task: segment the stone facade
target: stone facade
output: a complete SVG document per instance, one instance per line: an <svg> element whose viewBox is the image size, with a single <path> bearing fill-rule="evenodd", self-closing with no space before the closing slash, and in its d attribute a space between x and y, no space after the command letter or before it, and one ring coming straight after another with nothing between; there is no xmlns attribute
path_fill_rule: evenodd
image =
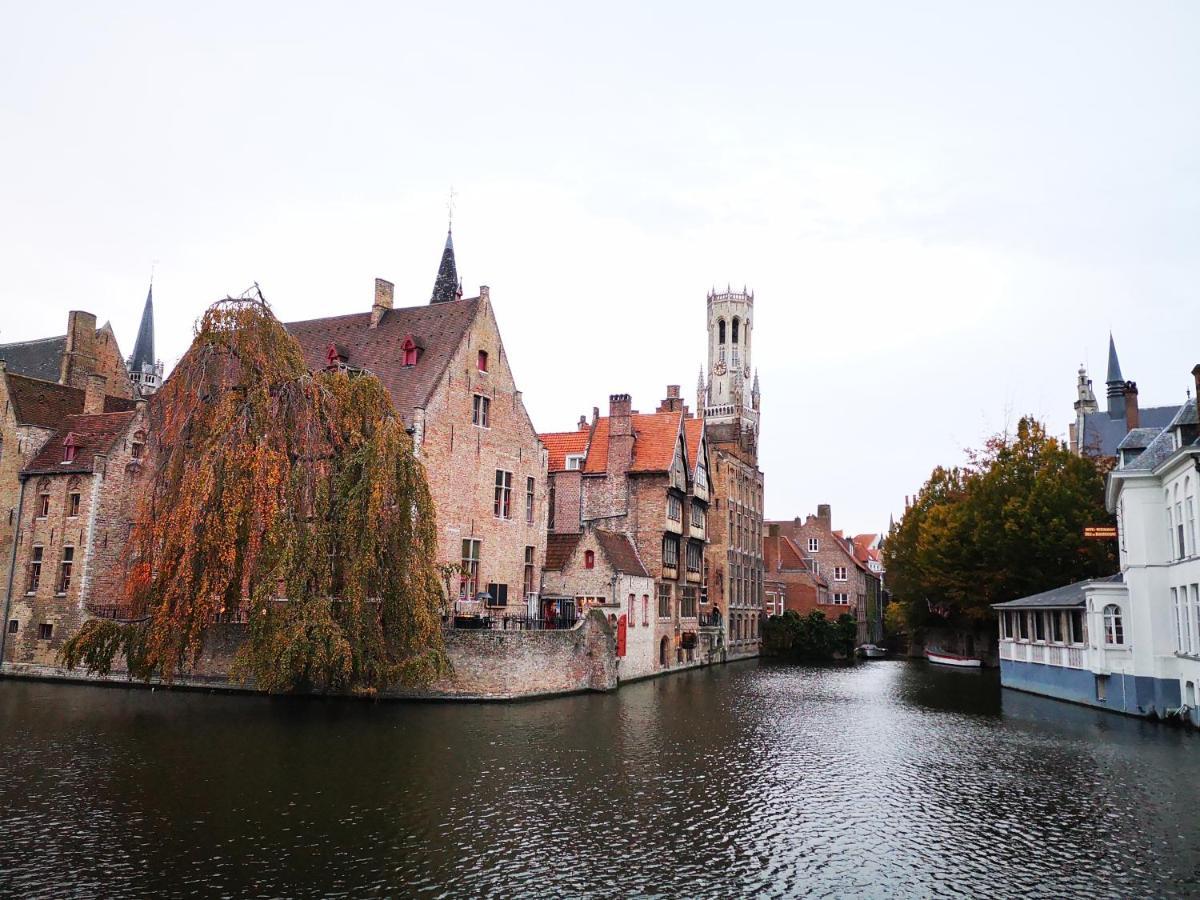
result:
<svg viewBox="0 0 1200 900"><path fill-rule="evenodd" d="M760 645L760 627L764 606L764 558L763 554L764 476L758 467L757 454L760 417L760 392L756 373L751 388L754 299L753 293L728 291L707 296L708 378L702 376L698 388L698 404L703 413L706 436L711 449L714 492L709 530L710 550L706 583L705 610L711 614L715 611L723 623L724 639L732 656L757 655Z"/></svg>
<svg viewBox="0 0 1200 900"><path fill-rule="evenodd" d="M73 635L92 610L111 608L120 595L124 572L124 551L133 517L133 505L142 471L146 444L144 402L133 411L107 413L90 411L66 417L22 471L23 490L16 514L17 542L12 571L13 590L6 624L5 663L15 666L52 666L64 640ZM103 409L103 394L87 404L85 410ZM104 379L94 375L97 393L103 390Z"/></svg>

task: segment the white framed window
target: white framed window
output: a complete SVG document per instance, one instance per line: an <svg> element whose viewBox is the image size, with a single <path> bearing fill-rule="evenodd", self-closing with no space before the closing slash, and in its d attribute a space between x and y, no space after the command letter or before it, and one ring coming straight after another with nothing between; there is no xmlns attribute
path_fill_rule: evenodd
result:
<svg viewBox="0 0 1200 900"><path fill-rule="evenodd" d="M481 540L473 539L462 539L460 599L469 600L474 599L478 583Z"/></svg>
<svg viewBox="0 0 1200 900"><path fill-rule="evenodd" d="M840 592L832 594L832 601L833 605L848 606L849 605L849 594Z"/></svg>
<svg viewBox="0 0 1200 900"><path fill-rule="evenodd" d="M1104 637L1106 645L1115 646L1125 645L1122 613L1120 607L1115 604L1109 604L1103 608Z"/></svg>
<svg viewBox="0 0 1200 900"><path fill-rule="evenodd" d="M512 473L502 470L496 470L494 500L494 514L496 518L511 519L512 477Z"/></svg>
<svg viewBox="0 0 1200 900"><path fill-rule="evenodd" d="M847 581L847 568L844 566L835 566L834 577L836 581Z"/></svg>
<svg viewBox="0 0 1200 900"><path fill-rule="evenodd" d="M808 538L808 552L813 553L819 552L819 539L815 538Z"/></svg>
<svg viewBox="0 0 1200 900"><path fill-rule="evenodd" d="M566 456L565 460L566 470L573 471L581 469L584 459L584 454L570 454Z"/></svg>
<svg viewBox="0 0 1200 900"><path fill-rule="evenodd" d="M490 428L490 399L484 395L474 394L473 400L472 424L478 427L485 428Z"/></svg>

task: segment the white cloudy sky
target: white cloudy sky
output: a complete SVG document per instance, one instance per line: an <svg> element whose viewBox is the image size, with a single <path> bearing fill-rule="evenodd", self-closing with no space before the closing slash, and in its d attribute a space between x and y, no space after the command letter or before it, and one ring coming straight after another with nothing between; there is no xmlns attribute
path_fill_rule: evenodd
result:
<svg viewBox="0 0 1200 900"><path fill-rule="evenodd" d="M509 354L537 427L559 431L619 390L649 409L674 381L691 397L704 350L704 295L712 284L750 285L757 294L756 364L762 372L768 515L784 518L833 503L837 528L879 529L930 471L1029 411L1065 435L1077 365L1086 358L1100 382L1109 327L1145 403L1183 402L1200 326L1200 3L606 3L580 13L566 4L30 4L3 0L0 45L0 341L62 333L68 308L87 308L112 321L124 348L130 347L154 260L159 353L171 365L188 343L193 322L208 302L258 281L282 319L368 309L376 275L393 279L402 304L427 301L443 238L448 186L459 192L454 234L466 287L490 284Z"/></svg>

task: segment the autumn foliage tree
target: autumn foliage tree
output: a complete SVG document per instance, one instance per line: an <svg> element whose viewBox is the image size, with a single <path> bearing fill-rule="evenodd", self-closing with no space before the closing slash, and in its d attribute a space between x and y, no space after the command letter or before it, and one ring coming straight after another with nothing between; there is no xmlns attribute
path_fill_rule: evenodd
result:
<svg viewBox="0 0 1200 900"><path fill-rule="evenodd" d="M125 621L91 619L63 649L63 662L105 672L120 653L134 677L172 680L194 666L214 622L245 621L246 634L234 663L234 675L264 691L310 690L372 693L393 683L423 683L446 671L438 611L441 593L435 561L435 520L423 469L381 383L372 375L341 372L309 373L300 348L257 293L254 297L221 301L205 311L190 349L150 404L151 466L128 546Z"/></svg>
<svg viewBox="0 0 1200 900"><path fill-rule="evenodd" d="M908 624L915 628L933 619L966 626L991 621L993 603L1014 599L1083 579L1111 574L1118 567L1112 545L1083 539L1084 526L1113 523L1104 506L1104 472L1093 460L1073 454L1063 443L1047 435L1041 423L1028 416L1019 422L1015 435L994 435L981 451L969 452L966 464L957 468L936 468L885 543L885 563L894 600L903 604Z"/></svg>

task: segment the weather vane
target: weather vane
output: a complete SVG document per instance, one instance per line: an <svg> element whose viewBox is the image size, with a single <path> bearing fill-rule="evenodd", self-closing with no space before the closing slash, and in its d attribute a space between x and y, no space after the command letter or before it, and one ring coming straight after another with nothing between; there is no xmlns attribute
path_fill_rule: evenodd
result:
<svg viewBox="0 0 1200 900"><path fill-rule="evenodd" d="M448 230L452 229L452 223L455 204L455 199L457 195L452 185L449 191L446 205L448 213Z"/></svg>

